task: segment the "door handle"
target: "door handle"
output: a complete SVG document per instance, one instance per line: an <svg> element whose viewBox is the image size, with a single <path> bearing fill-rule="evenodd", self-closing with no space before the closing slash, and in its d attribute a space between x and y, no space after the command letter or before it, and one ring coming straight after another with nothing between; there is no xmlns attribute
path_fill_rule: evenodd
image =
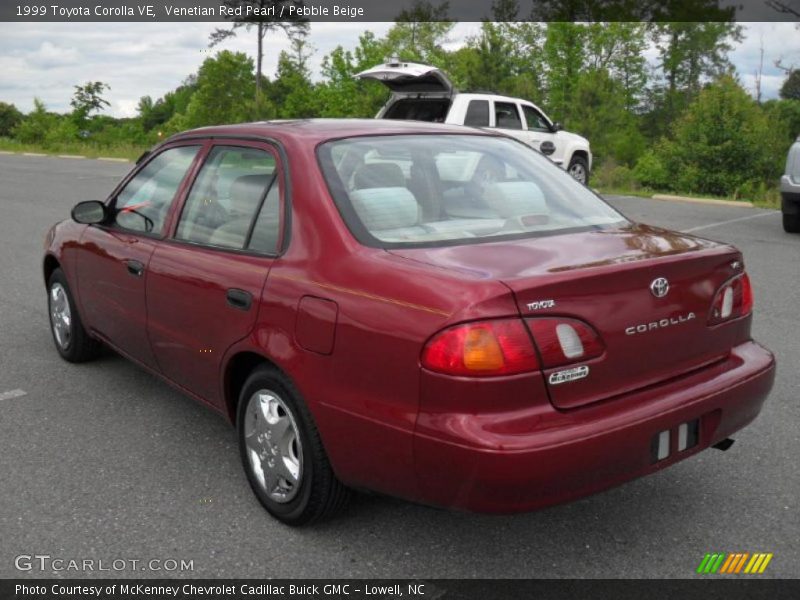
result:
<svg viewBox="0 0 800 600"><path fill-rule="evenodd" d="M125 261L128 273L134 276L139 277L143 274L145 268L143 263L139 261L135 260L127 260Z"/></svg>
<svg viewBox="0 0 800 600"><path fill-rule="evenodd" d="M250 309L252 302L252 295L244 290L233 288L227 290L226 296L228 305L237 309L246 311Z"/></svg>

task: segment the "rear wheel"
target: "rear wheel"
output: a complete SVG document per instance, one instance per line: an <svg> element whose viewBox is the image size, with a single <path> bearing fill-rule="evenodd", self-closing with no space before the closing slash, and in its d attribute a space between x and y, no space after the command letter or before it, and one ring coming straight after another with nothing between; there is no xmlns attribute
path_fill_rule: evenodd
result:
<svg viewBox="0 0 800 600"><path fill-rule="evenodd" d="M588 162L583 156L573 156L569 164L567 171L575 180L585 185L588 183L589 173Z"/></svg>
<svg viewBox="0 0 800 600"><path fill-rule="evenodd" d="M263 366L255 369L245 383L240 396L237 421L241 459L250 485L262 505L276 518L289 525L301 525L332 516L346 503L350 493L337 479L331 467L312 417L297 391L288 379L274 368Z"/></svg>
<svg viewBox="0 0 800 600"><path fill-rule="evenodd" d="M790 233L800 233L800 214L789 214L783 213L782 217L783 219L783 227L785 232Z"/></svg>
<svg viewBox="0 0 800 600"><path fill-rule="evenodd" d="M90 337L84 328L62 269L55 269L48 280L48 311L50 319L50 326L56 348L62 358L70 362L84 362L90 360L96 356L99 348L99 343Z"/></svg>

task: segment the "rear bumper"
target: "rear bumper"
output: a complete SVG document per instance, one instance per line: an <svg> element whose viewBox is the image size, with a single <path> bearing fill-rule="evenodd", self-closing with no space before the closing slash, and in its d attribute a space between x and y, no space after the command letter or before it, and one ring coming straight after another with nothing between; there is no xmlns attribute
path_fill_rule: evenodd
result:
<svg viewBox="0 0 800 600"><path fill-rule="evenodd" d="M525 511L578 498L667 467L725 439L751 422L758 415L774 381L775 361L770 352L752 341L737 346L727 359L678 379L595 405L564 412L540 401L535 408L486 414L421 411L413 448L421 502L479 512L514 512ZM699 442L693 448L677 451L677 427L696 419L700 420ZM650 448L654 436L667 429L672 433L668 458L655 462Z"/></svg>

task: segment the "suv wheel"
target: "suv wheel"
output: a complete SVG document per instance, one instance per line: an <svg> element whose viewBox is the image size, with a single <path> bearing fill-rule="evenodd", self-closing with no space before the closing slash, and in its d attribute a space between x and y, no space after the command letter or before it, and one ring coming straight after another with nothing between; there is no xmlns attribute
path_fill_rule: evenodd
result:
<svg viewBox="0 0 800 600"><path fill-rule="evenodd" d="M800 214L789 214L783 213L782 217L783 219L783 228L785 232L790 233L800 233Z"/></svg>
<svg viewBox="0 0 800 600"><path fill-rule="evenodd" d="M589 172L587 160L581 156L573 156L569 164L567 171L576 181L585 185L588 185Z"/></svg>

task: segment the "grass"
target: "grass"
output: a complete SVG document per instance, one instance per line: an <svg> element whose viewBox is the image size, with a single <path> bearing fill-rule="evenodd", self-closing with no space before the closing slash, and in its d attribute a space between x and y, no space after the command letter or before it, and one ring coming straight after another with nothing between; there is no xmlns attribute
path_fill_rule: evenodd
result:
<svg viewBox="0 0 800 600"><path fill-rule="evenodd" d="M88 142L61 142L44 145L22 143L16 140L0 137L0 151L41 153L51 155L78 155L90 158L104 157L115 158L122 158L135 161L148 147L131 144L100 145Z"/></svg>

